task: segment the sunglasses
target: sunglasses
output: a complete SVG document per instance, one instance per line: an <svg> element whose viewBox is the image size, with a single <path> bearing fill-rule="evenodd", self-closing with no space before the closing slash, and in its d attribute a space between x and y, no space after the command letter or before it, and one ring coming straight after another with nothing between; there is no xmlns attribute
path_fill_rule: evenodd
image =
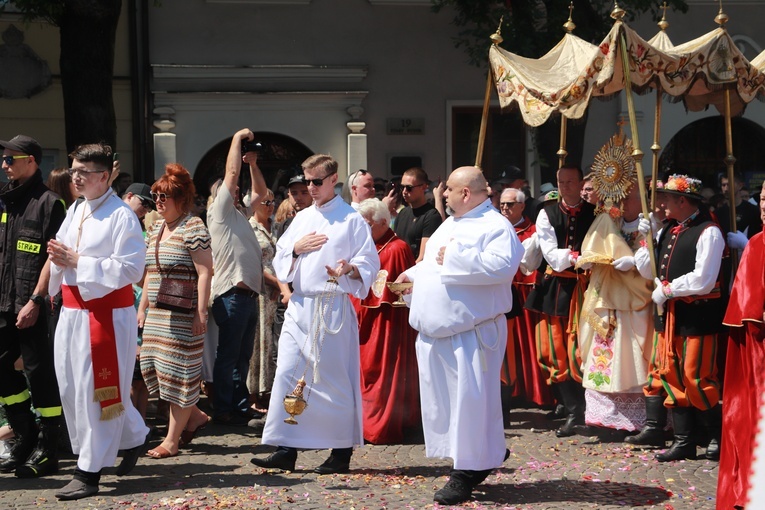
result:
<svg viewBox="0 0 765 510"><path fill-rule="evenodd" d="M7 166L12 166L14 162L17 159L21 159L28 158L31 156L29 155L9 155L5 156L2 156L2 161L6 163Z"/></svg>
<svg viewBox="0 0 765 510"><path fill-rule="evenodd" d="M94 174L98 173L107 172L107 170L92 170L85 168L68 168L67 170L68 174L72 177L79 175L80 176L84 176L88 174Z"/></svg>
<svg viewBox="0 0 765 510"><path fill-rule="evenodd" d="M148 209L152 209L154 205L154 204L151 200L143 198L140 198L140 201L143 208Z"/></svg>
<svg viewBox="0 0 765 510"><path fill-rule="evenodd" d="M268 207L274 204L275 201L273 200L264 200L266 201L262 201L261 204L267 207Z"/></svg>
<svg viewBox="0 0 765 510"><path fill-rule="evenodd" d="M159 193L151 192L151 196L155 203L165 203L168 197L166 193Z"/></svg>
<svg viewBox="0 0 765 510"><path fill-rule="evenodd" d="M367 175L369 173L367 170L361 169L354 175L354 177L350 184L352 186L354 185L359 176Z"/></svg>
<svg viewBox="0 0 765 510"><path fill-rule="evenodd" d="M419 184L417 185L401 185L400 187L404 190L408 192L411 192L414 188L422 186L426 184Z"/></svg>
<svg viewBox="0 0 765 510"><path fill-rule="evenodd" d="M323 185L324 181L330 177L335 174L329 174L323 178L317 179L308 179L304 178L303 183L307 186L312 183L315 187L319 187Z"/></svg>
<svg viewBox="0 0 765 510"><path fill-rule="evenodd" d="M510 207L519 202L501 202L500 205L502 207Z"/></svg>

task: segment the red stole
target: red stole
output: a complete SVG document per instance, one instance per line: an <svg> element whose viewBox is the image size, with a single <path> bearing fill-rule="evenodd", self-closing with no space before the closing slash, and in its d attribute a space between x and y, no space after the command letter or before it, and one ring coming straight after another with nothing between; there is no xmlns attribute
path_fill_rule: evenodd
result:
<svg viewBox="0 0 765 510"><path fill-rule="evenodd" d="M113 419L121 415L124 411L120 393L120 377L113 318L113 309L130 307L134 305L134 297L131 284L116 290L101 298L92 299L87 301L83 300L77 286L62 286L63 306L67 308L88 310L89 316L91 352L94 377L94 400L101 404L101 421Z"/></svg>

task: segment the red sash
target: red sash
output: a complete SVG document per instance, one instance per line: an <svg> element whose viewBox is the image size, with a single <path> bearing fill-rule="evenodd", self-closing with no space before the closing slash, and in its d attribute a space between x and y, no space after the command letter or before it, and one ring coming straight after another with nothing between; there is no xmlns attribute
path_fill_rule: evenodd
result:
<svg viewBox="0 0 765 510"><path fill-rule="evenodd" d="M94 401L100 402L101 410L101 421L109 420L117 417L124 412L124 406L121 401L119 368L113 320L113 309L130 307L134 305L134 295L130 285L114 291L101 298L84 301L77 286L62 286L63 308L88 310L89 314L91 353L94 377Z"/></svg>

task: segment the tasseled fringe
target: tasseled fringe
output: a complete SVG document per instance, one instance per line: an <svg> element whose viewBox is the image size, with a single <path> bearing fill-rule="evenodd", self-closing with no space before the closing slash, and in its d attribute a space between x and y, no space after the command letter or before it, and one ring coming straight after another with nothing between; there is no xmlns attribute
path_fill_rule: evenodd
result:
<svg viewBox="0 0 765 510"><path fill-rule="evenodd" d="M125 410L124 405L120 402L116 403L101 409L100 421L107 421L118 417L123 414Z"/></svg>
<svg viewBox="0 0 765 510"><path fill-rule="evenodd" d="M109 400L117 399L119 396L119 394L117 386L108 386L110 387L99 388L94 390L94 402L101 402Z"/></svg>

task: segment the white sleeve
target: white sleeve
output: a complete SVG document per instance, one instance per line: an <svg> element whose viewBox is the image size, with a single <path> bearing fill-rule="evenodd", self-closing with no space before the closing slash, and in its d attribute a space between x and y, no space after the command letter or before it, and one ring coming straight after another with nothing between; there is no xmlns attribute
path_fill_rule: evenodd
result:
<svg viewBox="0 0 765 510"><path fill-rule="evenodd" d="M536 232L539 244L543 257L554 271L560 272L572 266L570 258L571 254L571 250L567 248L562 249L558 247L557 240L554 229L550 223L545 210L541 210L536 221Z"/></svg>
<svg viewBox="0 0 765 510"><path fill-rule="evenodd" d="M539 245L537 234L535 232L533 235L522 242L525 252L520 264L520 270L525 275L530 275L539 268L542 262L543 258L542 252Z"/></svg>
<svg viewBox="0 0 765 510"><path fill-rule="evenodd" d="M675 297L707 294L713 289L718 277L725 244L720 229L714 226L705 229L697 241L696 250L695 266L693 271L676 278L669 283Z"/></svg>

